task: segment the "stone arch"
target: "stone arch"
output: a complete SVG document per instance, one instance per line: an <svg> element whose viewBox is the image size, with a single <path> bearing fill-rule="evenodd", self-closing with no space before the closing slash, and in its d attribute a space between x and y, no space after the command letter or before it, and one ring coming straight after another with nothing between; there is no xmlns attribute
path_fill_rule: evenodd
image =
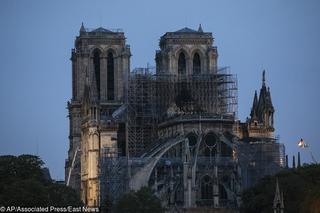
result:
<svg viewBox="0 0 320 213"><path fill-rule="evenodd" d="M130 180L130 188L133 190L137 190L141 188L142 186L146 186L147 185L150 178L150 176L154 168L159 161L162 156L170 149L174 146L180 143L187 142L188 142L188 139L184 138L178 138L174 140L170 140L157 149L152 152L148 157L148 162L138 171L134 174Z"/></svg>
<svg viewBox="0 0 320 213"><path fill-rule="evenodd" d="M102 57L102 56L104 52L104 51L101 47L97 46L92 47L89 51L90 53L90 57L93 58L94 54L94 53L98 51L100 53L100 57Z"/></svg>
<svg viewBox="0 0 320 213"><path fill-rule="evenodd" d="M112 53L114 57L117 57L118 53L117 50L113 49L115 48L108 47L110 48L106 48L103 52L104 56L107 57L109 53Z"/></svg>

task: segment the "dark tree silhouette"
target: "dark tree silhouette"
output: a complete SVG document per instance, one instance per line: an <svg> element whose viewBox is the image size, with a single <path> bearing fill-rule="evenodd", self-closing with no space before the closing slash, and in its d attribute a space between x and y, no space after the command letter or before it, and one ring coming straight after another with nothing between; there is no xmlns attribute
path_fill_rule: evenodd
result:
<svg viewBox="0 0 320 213"><path fill-rule="evenodd" d="M128 213L160 213L164 212L163 208L161 206L160 200L155 196L153 195L151 190L146 187L142 187L139 191L135 192L132 191L122 196L122 198L118 201L114 207L114 212L117 213L121 213L125 212Z"/></svg>
<svg viewBox="0 0 320 213"><path fill-rule="evenodd" d="M0 204L3 206L22 206L26 207L39 206L57 206L61 207L66 206L81 206L82 204L78 196L74 190L64 185L55 183L46 177L43 167L44 163L38 156L28 155L20 155L19 157L7 155L5 156L0 156Z"/></svg>
<svg viewBox="0 0 320 213"><path fill-rule="evenodd" d="M292 169L281 172L275 176L270 176L265 178L255 186L243 192L242 197L242 201L241 212L250 213L263 212L272 212L273 201L275 193L275 187L276 177L278 177L280 189L283 193L284 199L284 211L292 213L320 213L320 165L307 165L298 169Z"/></svg>

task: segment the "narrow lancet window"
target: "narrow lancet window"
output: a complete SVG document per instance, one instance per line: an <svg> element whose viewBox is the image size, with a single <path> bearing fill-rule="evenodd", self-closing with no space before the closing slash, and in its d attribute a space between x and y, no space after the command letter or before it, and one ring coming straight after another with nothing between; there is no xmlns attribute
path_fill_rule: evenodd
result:
<svg viewBox="0 0 320 213"><path fill-rule="evenodd" d="M198 53L195 53L193 59L193 74L200 74L201 72L201 64L200 57Z"/></svg>
<svg viewBox="0 0 320 213"><path fill-rule="evenodd" d="M107 61L107 99L110 100L114 100L114 58L112 53L111 52L108 54Z"/></svg>
<svg viewBox="0 0 320 213"><path fill-rule="evenodd" d="M98 99L100 99L100 52L97 50L95 50L93 58L94 70L95 75L96 87L97 91Z"/></svg>
<svg viewBox="0 0 320 213"><path fill-rule="evenodd" d="M178 61L178 74L185 74L186 72L186 60L185 55L184 53L180 53Z"/></svg>

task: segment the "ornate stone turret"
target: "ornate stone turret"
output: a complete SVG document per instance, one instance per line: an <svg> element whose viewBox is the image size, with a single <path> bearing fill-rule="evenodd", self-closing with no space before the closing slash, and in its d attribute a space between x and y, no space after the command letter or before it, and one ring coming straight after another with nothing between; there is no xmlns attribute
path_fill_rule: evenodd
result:
<svg viewBox="0 0 320 213"><path fill-rule="evenodd" d="M258 95L256 90L255 93L253 103L251 110L250 117L248 125L249 135L251 137L264 138L269 137L273 137L274 127L274 120L273 115L274 117L274 111L275 111L273 106L271 97L270 88L266 86L265 71L263 71L262 78L262 86L260 90L259 97L258 99Z"/></svg>
<svg viewBox="0 0 320 213"><path fill-rule="evenodd" d="M265 78L265 69L263 72L262 87L260 90L259 99L258 104L256 109L259 122L263 124L267 127L273 127L273 117L274 109L271 98L270 90L269 86L268 88L266 87Z"/></svg>

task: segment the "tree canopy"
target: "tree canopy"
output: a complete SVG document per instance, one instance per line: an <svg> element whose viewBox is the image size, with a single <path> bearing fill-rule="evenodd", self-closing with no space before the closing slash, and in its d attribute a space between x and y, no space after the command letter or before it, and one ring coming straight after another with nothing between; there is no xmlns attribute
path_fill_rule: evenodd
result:
<svg viewBox="0 0 320 213"><path fill-rule="evenodd" d="M242 201L241 212L250 213L254 213L258 212L263 213L272 212L273 201L275 193L275 189L276 177L279 181L280 191L283 192L285 212L296 213L320 213L320 165L314 165L309 165L296 169L285 170L274 176L269 176L265 178L257 185L243 192L242 197Z"/></svg>
<svg viewBox="0 0 320 213"><path fill-rule="evenodd" d="M144 187L140 189L140 190L136 192L132 191L128 193L123 195L120 199L115 205L114 208L114 212L117 213L124 213L122 212L131 213L160 213L164 212L163 208L161 207L161 203L159 199L155 196L149 188L145 187Z"/></svg>
<svg viewBox="0 0 320 213"><path fill-rule="evenodd" d="M3 206L22 206L26 207L33 206L57 206L61 207L66 206L81 206L82 204L78 196L74 190L66 186L54 182L48 179L45 175L43 166L44 164L42 160L38 156L28 155L13 156L9 155L0 156L0 204Z"/></svg>

